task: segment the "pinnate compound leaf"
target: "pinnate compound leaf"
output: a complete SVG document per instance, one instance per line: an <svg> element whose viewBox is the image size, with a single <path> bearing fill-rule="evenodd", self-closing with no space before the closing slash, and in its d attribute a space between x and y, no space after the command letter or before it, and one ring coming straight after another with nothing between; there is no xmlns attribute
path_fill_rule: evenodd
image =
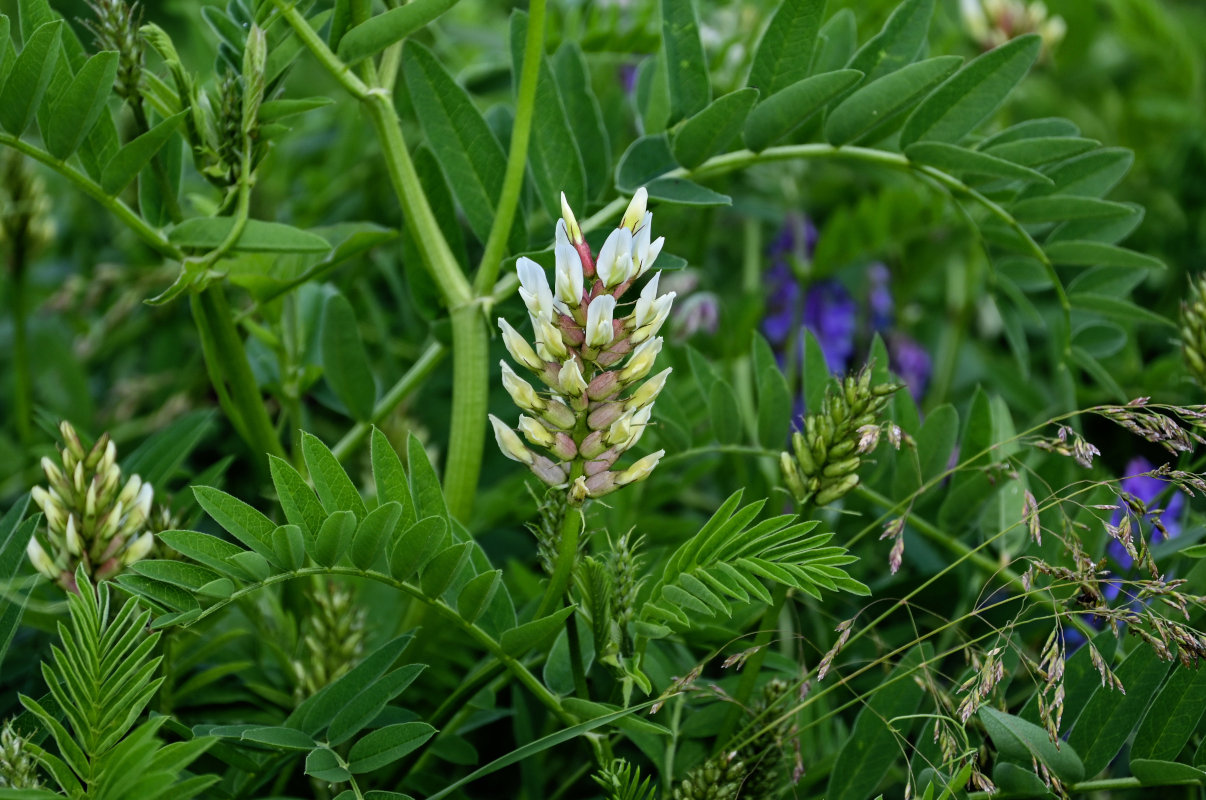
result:
<svg viewBox="0 0 1206 800"><path fill-rule="evenodd" d="M270 474L276 491L278 500L288 522L299 526L309 541L313 542L327 515L312 489L301 475L290 463L275 455L269 455Z"/></svg>
<svg viewBox="0 0 1206 800"><path fill-rule="evenodd" d="M348 756L349 768L352 773L358 774L372 771L398 760L421 746L436 733L436 729L427 723L419 722L406 722L383 727L364 736L353 745Z"/></svg>
<svg viewBox="0 0 1206 800"><path fill-rule="evenodd" d="M421 570L420 585L425 595L432 598L439 597L451 586L468 563L472 546L472 542L462 542L450 546L435 554Z"/></svg>
<svg viewBox="0 0 1206 800"><path fill-rule="evenodd" d="M1001 758L1020 764L1030 764L1035 759L1046 765L1051 772L1063 781L1070 783L1082 780L1085 774L1085 769L1074 749L1065 743L1058 747L1051 742L1046 730L1039 726L1015 716L1000 712L988 706L982 706L978 713Z"/></svg>
<svg viewBox="0 0 1206 800"><path fill-rule="evenodd" d="M372 17L347 31L339 40L337 52L339 58L349 65L353 65L404 39L427 25L453 6L459 0L414 0L408 3Z"/></svg>
<svg viewBox="0 0 1206 800"><path fill-rule="evenodd" d="M401 506L402 514L398 524L408 529L417 519L409 483L400 459L395 449L383 432L374 427L371 434L370 443L371 461L377 497L380 503L396 502Z"/></svg>
<svg viewBox="0 0 1206 800"><path fill-rule="evenodd" d="M1088 241L1060 241L1049 244L1044 248L1051 261L1058 264L1089 266L1107 266L1130 267L1141 269L1164 269L1165 265L1158 259L1132 250L1100 242Z"/></svg>
<svg viewBox="0 0 1206 800"><path fill-rule="evenodd" d="M867 41L854 55L847 67L865 73L869 82L891 73L912 62L925 40L934 8L934 0L904 0L891 14L880 32Z"/></svg>
<svg viewBox="0 0 1206 800"><path fill-rule="evenodd" d="M473 623L489 605L501 583L501 570L495 570L484 572L471 579L460 591L457 597L456 605L459 615L468 622Z"/></svg>
<svg viewBox="0 0 1206 800"><path fill-rule="evenodd" d="M368 655L347 673L321 689L298 706L286 720L286 724L313 736L330 724L337 714L367 687L377 682L394 664L413 640L415 634L407 632L385 643Z"/></svg>
<svg viewBox="0 0 1206 800"><path fill-rule="evenodd" d="M321 346L324 375L328 384L356 420L366 422L372 417L376 399L376 386L362 339L358 331L358 319L350 303L342 293L333 293L325 301L322 325Z"/></svg>
<svg viewBox="0 0 1206 800"><path fill-rule="evenodd" d="M955 71L963 63L960 56L940 56L909 65L862 86L835 107L826 118L825 137L831 144L840 145L856 142L912 106L938 83Z"/></svg>
<svg viewBox="0 0 1206 800"><path fill-rule="evenodd" d="M40 523L40 516L36 515L22 521L29 502L29 495L25 493L0 520L0 584L8 586L26 561L26 547ZM23 593L14 601L5 602L0 613L0 665L3 664L5 654L20 622L28 594Z"/></svg>
<svg viewBox="0 0 1206 800"><path fill-rule="evenodd" d="M1027 181L1050 185L1052 181L1049 177L1038 171L986 153L940 142L918 142L905 148L905 155L912 161L934 167L956 175L969 174Z"/></svg>
<svg viewBox="0 0 1206 800"><path fill-rule="evenodd" d="M665 134L656 134L636 139L621 156L616 168L616 188L623 192L632 192L679 166L672 153L668 138Z"/></svg>
<svg viewBox="0 0 1206 800"><path fill-rule="evenodd" d="M771 19L757 46L749 74L748 85L759 90L766 97L808 76L825 7L825 0L782 0Z"/></svg>
<svg viewBox="0 0 1206 800"><path fill-rule="evenodd" d="M426 666L422 664L408 664L388 673L368 686L336 713L327 731L327 739L331 745L339 745L358 733L373 721L388 703L413 683Z"/></svg>
<svg viewBox="0 0 1206 800"><path fill-rule="evenodd" d="M185 117L188 112L182 111L159 122L147 131L121 147L103 166L100 181L103 190L110 195L117 195L137 177L139 173L166 144Z"/></svg>
<svg viewBox="0 0 1206 800"><path fill-rule="evenodd" d="M390 574L398 580L408 580L419 570L438 552L446 548L450 539L448 519L438 516L431 516L419 520L407 529L397 540L390 555Z"/></svg>
<svg viewBox="0 0 1206 800"><path fill-rule="evenodd" d="M63 20L53 20L40 25L26 40L22 51L16 58L0 93L0 124L10 133L16 136L22 135L32 122L45 93L54 76L61 50L60 43L64 24Z"/></svg>
<svg viewBox="0 0 1206 800"><path fill-rule="evenodd" d="M428 143L441 167L473 233L485 243L494 220L496 202L501 192L506 162L505 153L466 91L454 81L430 50L412 40L403 47L403 73L411 99Z"/></svg>
<svg viewBox="0 0 1206 800"><path fill-rule="evenodd" d="M552 59L552 66L561 98L584 164L588 198L597 197L609 185L612 167L612 149L600 104L591 87L589 70L581 46L567 38L558 48Z"/></svg>
<svg viewBox="0 0 1206 800"><path fill-rule="evenodd" d="M368 513L357 529L351 546L350 555L353 564L364 571L371 568L381 555L384 549L385 543L391 541L402 512L401 505L395 502L388 502Z"/></svg>
<svg viewBox="0 0 1206 800"><path fill-rule="evenodd" d="M673 120L694 115L706 107L711 100L711 88L705 56L700 35L698 18L694 0L661 0L662 31L665 60Z"/></svg>
<svg viewBox="0 0 1206 800"><path fill-rule="evenodd" d="M317 532L313 554L315 561L324 566L334 566L339 560L352 542L357 523L355 515L350 511L341 510L330 514L325 520Z"/></svg>
<svg viewBox="0 0 1206 800"><path fill-rule="evenodd" d="M507 655L517 658L531 650L542 646L551 642L562 628L569 615L575 611L574 607L566 607L547 616L526 623L504 632L500 639L500 645Z"/></svg>
<svg viewBox="0 0 1206 800"><path fill-rule="evenodd" d="M996 109L1027 72L1038 56L1042 40L1036 35L1027 33L974 59L944 82L920 104L905 123L900 140L902 148L922 140L956 143L969 133Z"/></svg>
<svg viewBox="0 0 1206 800"><path fill-rule="evenodd" d="M685 121L673 139L673 154L678 163L688 168L693 168L701 164L709 157L721 151L742 131L746 117L759 96L758 89L746 88L720 97L695 115Z"/></svg>
<svg viewBox="0 0 1206 800"><path fill-rule="evenodd" d="M857 84L863 77L863 73L853 70L838 70L805 78L765 99L752 110L746 120L744 131L744 139L748 148L756 152L763 150L790 132L822 108L834 97Z"/></svg>
<svg viewBox="0 0 1206 800"><path fill-rule="evenodd" d="M245 546L269 560L273 560L275 556L272 546L272 536L277 526L259 511L231 495L213 487L195 486L192 491L198 503L217 523Z"/></svg>
<svg viewBox="0 0 1206 800"><path fill-rule="evenodd" d="M833 71L845 67L854 54L857 43L857 22L853 10L849 8L841 8L823 24L819 32L817 45L810 70L810 74L820 74Z"/></svg>
<svg viewBox="0 0 1206 800"><path fill-rule="evenodd" d="M1091 150L1101 144L1095 140L1078 137L1044 137L1042 138L1030 138L987 146L982 145L977 149L988 154L1025 166L1033 167L1058 161Z"/></svg>
<svg viewBox="0 0 1206 800"><path fill-rule="evenodd" d="M1122 204L1090 197L1056 194L1022 200L1010 206L1009 210L1015 219L1023 223L1036 223L1107 217L1128 216L1133 212L1130 207Z"/></svg>
<svg viewBox="0 0 1206 800"><path fill-rule="evenodd" d="M450 516L438 476L421 441L413 433L408 436L407 450L411 490L417 514L420 518L434 515L441 517L446 521L450 521Z"/></svg>
<svg viewBox="0 0 1206 800"><path fill-rule="evenodd" d="M716 205L730 205L732 200L729 196L716 192L684 178L666 178L655 179L645 184L649 197L676 204L705 206ZM675 268L670 263L674 256L667 258L664 264L662 259L671 254L666 254L658 259L658 266L662 271Z"/></svg>
<svg viewBox="0 0 1206 800"><path fill-rule="evenodd" d="M54 102L50 112L50 124L44 134L47 150L57 158L66 159L79 148L104 110L117 73L119 54L115 51L105 51L96 54L87 61L63 92Z"/></svg>
<svg viewBox="0 0 1206 800"><path fill-rule="evenodd" d="M302 432L302 450L305 461L323 507L330 513L342 510L351 511L358 520L363 519L367 512L362 498L349 477L334 455L321 440L309 433Z"/></svg>
<svg viewBox="0 0 1206 800"><path fill-rule="evenodd" d="M1032 138L1055 137L1076 137L1080 135L1080 130L1076 124L1066 119L1053 117L1027 120L1013 125L987 137L977 144L977 148L985 149L998 144L1003 144Z"/></svg>

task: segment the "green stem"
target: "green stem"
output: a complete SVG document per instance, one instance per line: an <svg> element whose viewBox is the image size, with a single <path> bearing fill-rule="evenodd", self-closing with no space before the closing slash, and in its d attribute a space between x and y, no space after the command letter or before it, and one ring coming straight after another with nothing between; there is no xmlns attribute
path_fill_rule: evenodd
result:
<svg viewBox="0 0 1206 800"><path fill-rule="evenodd" d="M583 525L582 515L579 509L572 508L567 509L562 520L557 558L553 573L550 578L544 595L533 619L539 619L557 610L568 589L577 555L579 541Z"/></svg>
<svg viewBox="0 0 1206 800"><path fill-rule="evenodd" d="M571 671L576 694L580 699L590 700L589 688L586 679L585 663L583 656L576 613L571 613L566 621L567 641L569 650Z"/></svg>
<svg viewBox="0 0 1206 800"><path fill-rule="evenodd" d="M516 97L516 113L512 129L508 159L501 192L474 285L477 295L485 295L496 281L518 204L527 164L527 158L544 37L546 0L531 0L528 11L529 15L522 66Z"/></svg>
<svg viewBox="0 0 1206 800"><path fill-rule="evenodd" d="M386 393L374 408L369 422L357 422L337 443L331 450L340 461L344 460L364 442L373 426L390 414L401 402L420 386L443 360L449 350L437 341L428 346L406 372Z"/></svg>
<svg viewBox="0 0 1206 800"><path fill-rule="evenodd" d="M226 411L237 429L242 427L241 434L255 453L283 456L284 452L270 419L257 383L248 361L243 343L234 324L222 284L216 282L192 296L194 315L203 344L203 350L210 373L220 397L226 396L230 404Z"/></svg>
<svg viewBox="0 0 1206 800"><path fill-rule="evenodd" d="M168 241L166 237L118 198L108 195L100 185L62 160L39 148L9 134L0 133L0 145L6 145L55 170L84 193L95 200L111 214L128 227L146 244L164 256L177 259L182 257L180 250Z"/></svg>
<svg viewBox="0 0 1206 800"><path fill-rule="evenodd" d="M468 522L476 495L486 434L489 378L488 359L489 342L484 318L476 306L463 306L452 311L453 357L453 380L452 411L447 460L443 481L445 494L450 512L460 520Z"/></svg>

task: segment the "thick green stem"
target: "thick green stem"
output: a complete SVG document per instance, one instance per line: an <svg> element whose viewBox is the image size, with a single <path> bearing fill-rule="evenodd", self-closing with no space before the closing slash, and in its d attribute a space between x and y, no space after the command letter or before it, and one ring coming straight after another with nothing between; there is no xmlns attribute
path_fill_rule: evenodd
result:
<svg viewBox="0 0 1206 800"><path fill-rule="evenodd" d="M489 378L488 361L488 340L485 321L476 306L463 306L453 311L453 381L452 412L448 454L443 483L450 512L460 520L467 522L472 511L480 472L486 434Z"/></svg>
<svg viewBox="0 0 1206 800"><path fill-rule="evenodd" d="M585 664L579 634L579 627L576 613L571 613L566 621L567 643L569 649L571 672L576 694L580 699L590 700L589 688L586 679Z"/></svg>
<svg viewBox="0 0 1206 800"><path fill-rule="evenodd" d="M258 385L247 358L243 343L234 324L222 284L216 282L192 296L194 315L210 374L220 398L228 400L227 414L255 453L283 456L284 453L263 401Z"/></svg>
<svg viewBox="0 0 1206 800"><path fill-rule="evenodd" d="M577 555L583 524L582 513L577 509L572 507L567 509L562 521L556 562L544 595L534 617L536 619L546 616L558 608L568 589Z"/></svg>
<svg viewBox="0 0 1206 800"><path fill-rule="evenodd" d="M502 189L479 269L474 282L474 289L479 296L487 293L496 281L517 207L527 164L527 154L530 137L544 36L546 0L531 0L528 11L529 15L522 66L516 97L516 113L512 129L508 159Z"/></svg>

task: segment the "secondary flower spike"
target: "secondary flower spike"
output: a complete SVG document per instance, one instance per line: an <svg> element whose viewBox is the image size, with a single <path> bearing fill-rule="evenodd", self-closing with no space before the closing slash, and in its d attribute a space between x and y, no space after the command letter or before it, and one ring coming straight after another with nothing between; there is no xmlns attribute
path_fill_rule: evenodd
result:
<svg viewBox="0 0 1206 800"><path fill-rule="evenodd" d="M663 343L658 331L668 316L676 293L658 294L658 273L652 273L634 302L624 297L636 281L649 274L665 240L651 237L652 213L647 210L648 196L644 188L636 192L618 227L610 233L597 256L592 253L571 208L562 196L562 218L556 223L554 251L555 267L552 285L543 267L528 258L517 261L521 296L529 313L534 338L531 344L502 317L498 321L508 351L515 362L530 371L548 390L538 391L502 363L503 386L521 411L517 432L495 416L490 418L499 447L507 457L525 464L548 485L567 487L570 501L577 504L647 478L665 452L658 450L623 468L616 463L624 453L637 444L650 421L653 404L672 370L668 368L646 380Z"/></svg>

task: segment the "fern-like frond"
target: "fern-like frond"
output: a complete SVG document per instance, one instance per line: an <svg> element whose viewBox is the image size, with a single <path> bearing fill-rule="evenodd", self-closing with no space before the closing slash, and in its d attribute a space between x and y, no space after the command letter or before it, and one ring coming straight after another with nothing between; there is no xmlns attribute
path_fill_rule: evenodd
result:
<svg viewBox="0 0 1206 800"><path fill-rule="evenodd" d="M50 694L67 724L36 700L22 695L21 702L47 728L59 754L31 745L31 751L68 796L104 800L137 797L152 800L171 791L174 797L189 798L217 780L217 776L176 784L179 773L210 746L211 738L161 747L156 735L165 718L157 718L135 726L163 679L156 676L161 658L152 655L160 634L146 634L151 612L142 610L134 597L112 613L109 585L103 583L93 587L82 568L75 573L79 592L69 595L69 624L59 624L60 644L52 647L52 660L41 667Z"/></svg>
<svg viewBox="0 0 1206 800"><path fill-rule="evenodd" d="M755 522L766 501L741 506L741 490L731 495L701 530L673 553L643 603L637 623L639 634L652 638L667 635L673 627L690 628L698 621L731 616L733 604L757 600L769 603L772 597L761 580L773 581L820 599L822 589L868 595L869 588L849 576L841 567L856 560L845 548L829 545L832 533L812 534L816 521L799 521L795 515L782 515Z"/></svg>
<svg viewBox="0 0 1206 800"><path fill-rule="evenodd" d="M623 759L615 759L607 766L602 768L591 777L606 793L607 800L653 800L656 796L656 785L649 776L642 777L640 768Z"/></svg>

